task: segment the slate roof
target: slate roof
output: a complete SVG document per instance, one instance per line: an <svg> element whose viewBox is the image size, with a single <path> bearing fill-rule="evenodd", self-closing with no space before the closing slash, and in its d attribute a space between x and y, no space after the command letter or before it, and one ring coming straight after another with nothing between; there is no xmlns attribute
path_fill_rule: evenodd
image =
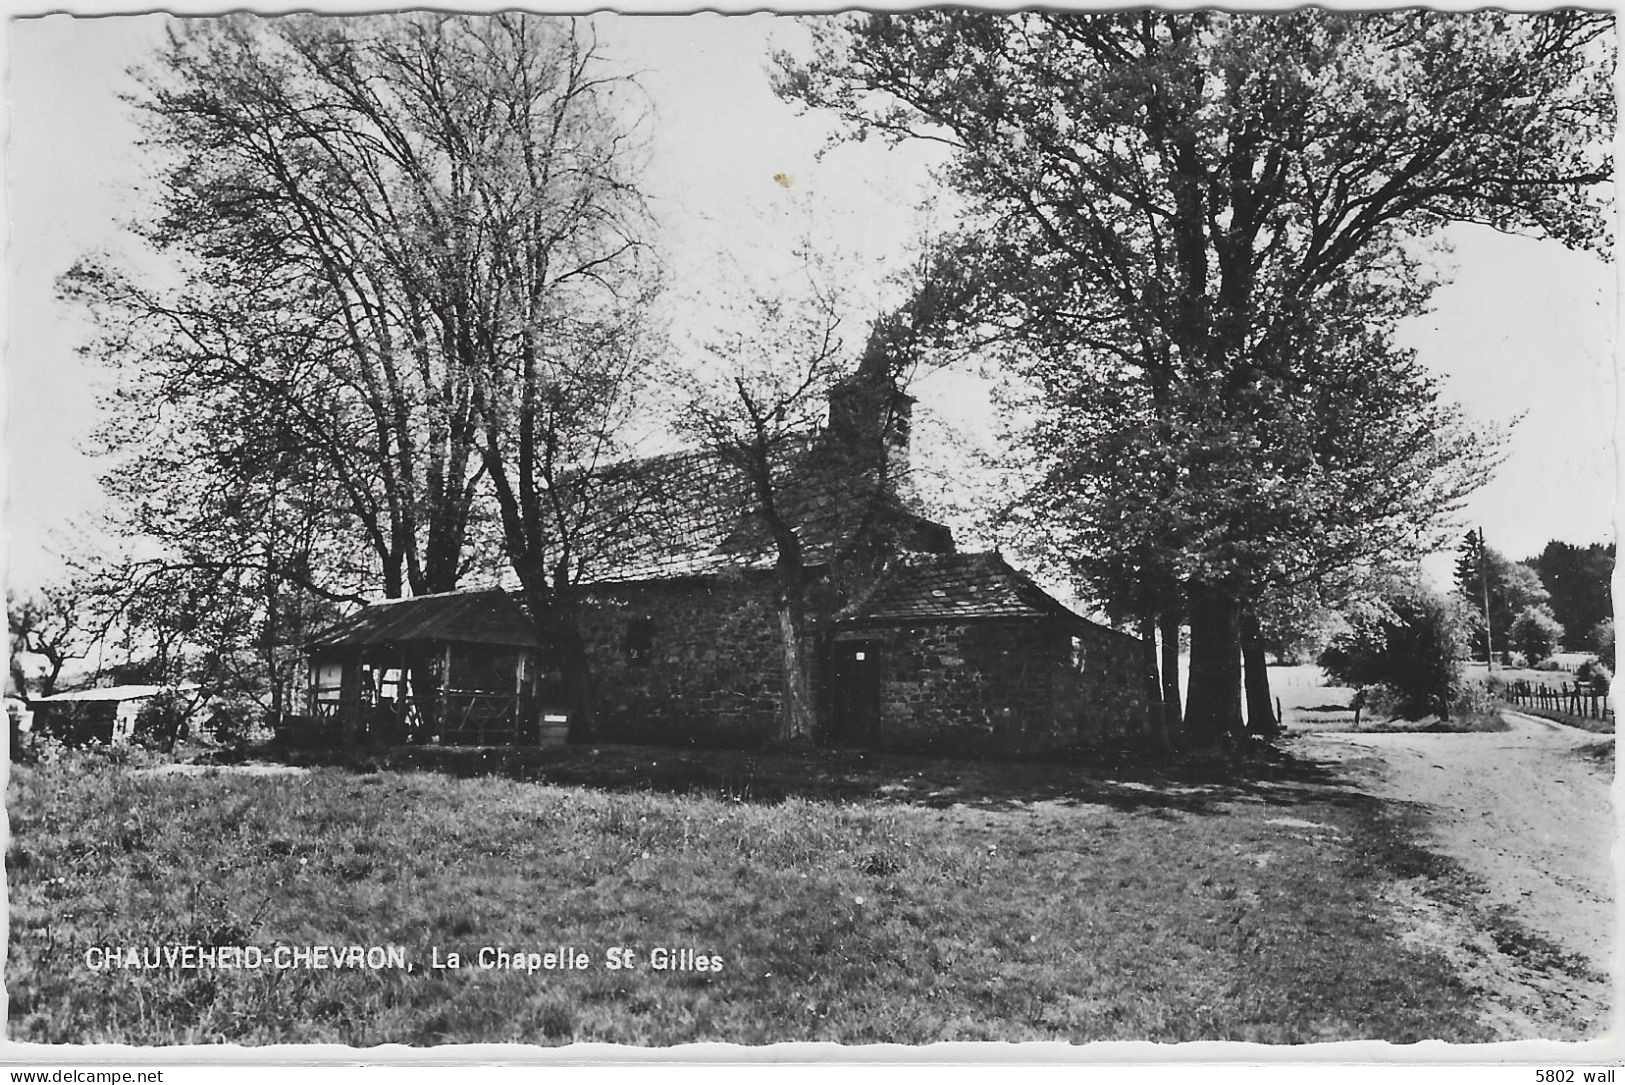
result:
<svg viewBox="0 0 1625 1085"><path fill-rule="evenodd" d="M498 588L429 595L374 603L345 618L312 641L312 647L332 649L387 644L438 643L448 642L533 648L540 646L519 603L508 592Z"/></svg>
<svg viewBox="0 0 1625 1085"><path fill-rule="evenodd" d="M746 478L715 453L702 450L655 457L604 467L578 484L597 488L582 504L594 511L576 534L592 541L576 571L576 582L584 585L620 583L703 575L729 569L771 567L777 554L774 543L756 513ZM934 532L946 539L946 529L913 511L890 489L881 494L876 474L820 456L816 431L784 444L775 499L787 520L796 526L807 566L826 564L865 525L897 535L924 537Z"/></svg>
<svg viewBox="0 0 1625 1085"><path fill-rule="evenodd" d="M1088 622L1012 567L996 552L921 556L888 569L868 597L842 624L893 624L924 621L1053 618L1079 623Z"/></svg>
<svg viewBox="0 0 1625 1085"><path fill-rule="evenodd" d="M759 515L746 476L715 451L688 451L599 466L562 479L561 506L586 510L582 517L564 525L565 540L582 539L573 580L584 587L708 575L726 570L770 568L777 550ZM911 510L891 484L884 487L873 455L856 455L828 428L789 434L778 446L776 501L788 521L796 526L807 567L826 565L858 534L892 548L939 552L953 547L948 529ZM377 644L447 641L532 647L537 644L511 579L502 586L378 603L358 611L311 642L315 649Z"/></svg>
<svg viewBox="0 0 1625 1085"><path fill-rule="evenodd" d="M691 576L712 572L729 563L729 557L719 551L749 501L742 480L709 452L684 452L609 465L572 484L591 491L580 496L577 506L591 509L590 515L577 525L576 535L592 540L575 575L578 583L598 583Z"/></svg>

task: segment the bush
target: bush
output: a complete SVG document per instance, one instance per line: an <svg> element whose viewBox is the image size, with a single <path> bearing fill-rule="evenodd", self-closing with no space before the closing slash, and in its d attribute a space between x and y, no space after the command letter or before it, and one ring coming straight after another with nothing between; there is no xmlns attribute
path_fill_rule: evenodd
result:
<svg viewBox="0 0 1625 1085"><path fill-rule="evenodd" d="M1563 626L1557 622L1549 607L1544 604L1527 606L1517 615L1510 628L1510 636L1512 643L1526 658L1531 665L1548 660L1557 649L1564 634Z"/></svg>
<svg viewBox="0 0 1625 1085"><path fill-rule="evenodd" d="M165 752L172 751L176 742L185 732L188 715L193 703L192 696L178 690L164 690L149 698L139 711L133 729L133 740L140 745Z"/></svg>
<svg viewBox="0 0 1625 1085"><path fill-rule="evenodd" d="M1458 718L1496 715L1502 706L1499 693L1506 683L1501 683L1497 686L1491 683L1465 682L1462 686L1451 709Z"/></svg>
<svg viewBox="0 0 1625 1085"><path fill-rule="evenodd" d="M1576 671L1576 679L1578 683L1589 686L1594 692L1607 693L1612 679L1611 669L1599 659L1593 658L1582 662Z"/></svg>
<svg viewBox="0 0 1625 1085"><path fill-rule="evenodd" d="M208 730L217 741L232 745L241 745L262 736L266 723L266 711L263 705L251 696L241 694L233 696L223 697L210 706Z"/></svg>
<svg viewBox="0 0 1625 1085"><path fill-rule="evenodd" d="M1594 626L1589 635L1590 646L1602 660L1612 661L1615 657L1615 645L1614 620L1610 617Z"/></svg>
<svg viewBox="0 0 1625 1085"><path fill-rule="evenodd" d="M1349 616L1349 630L1336 636L1318 661L1334 683L1353 687L1362 692L1361 704L1409 720L1434 714L1447 719L1462 690L1461 670L1457 660L1463 646L1461 625L1454 606L1444 596L1415 582L1399 581L1389 585L1377 603Z"/></svg>

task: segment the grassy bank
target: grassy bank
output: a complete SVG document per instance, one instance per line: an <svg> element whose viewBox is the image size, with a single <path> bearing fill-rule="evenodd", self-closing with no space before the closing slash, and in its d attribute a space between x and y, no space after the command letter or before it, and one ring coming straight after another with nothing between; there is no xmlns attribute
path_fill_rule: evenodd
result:
<svg viewBox="0 0 1625 1085"><path fill-rule="evenodd" d="M798 787L807 767L795 759L755 758L724 787L655 784L663 751L617 751L598 788L405 769L315 768L301 775L155 773L81 757L12 771L11 946L7 969L13 1039L59 1042L613 1042L665 1044L695 1041L1177 1040L1484 1039L1470 996L1430 950L1400 941L1383 888L1428 862L1373 804L1295 762L1271 762L1183 773L1095 775L1076 767L902 762L836 765L840 796ZM168 943L405 946L412 970L90 970L87 948ZM466 967L482 945L530 951L564 945L590 952L591 969L530 974ZM654 971L648 964L657 945L719 956L721 971ZM637 969L607 971L603 954L621 945L639 952ZM434 949L464 954L462 969L428 968Z"/></svg>

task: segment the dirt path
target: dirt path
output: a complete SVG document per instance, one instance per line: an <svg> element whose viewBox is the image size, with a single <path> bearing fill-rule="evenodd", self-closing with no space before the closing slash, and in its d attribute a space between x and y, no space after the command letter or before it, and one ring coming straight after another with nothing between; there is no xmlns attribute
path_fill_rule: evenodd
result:
<svg viewBox="0 0 1625 1085"><path fill-rule="evenodd" d="M1579 957L1599 979L1612 972L1615 922L1612 852L1615 828L1611 799L1612 763L1585 756L1578 749L1612 739L1508 711L1509 731L1478 733L1306 733L1290 740L1303 756L1343 764L1361 789L1388 800L1414 804L1423 813L1431 849L1454 860L1483 883L1482 915L1501 914L1567 955ZM1525 949L1517 977L1499 976L1500 981L1535 985L1549 998L1586 1001L1603 1010L1609 1002L1605 983L1588 984L1572 975L1552 976L1553 967L1529 969L1530 954ZM1493 970L1494 962L1475 961L1463 944L1463 956L1474 968ZM1504 934L1491 940L1506 949Z"/></svg>

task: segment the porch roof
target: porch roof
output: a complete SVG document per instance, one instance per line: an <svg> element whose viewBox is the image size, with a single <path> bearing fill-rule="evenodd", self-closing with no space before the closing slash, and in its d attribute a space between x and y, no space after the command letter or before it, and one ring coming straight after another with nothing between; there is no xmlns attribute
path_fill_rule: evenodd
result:
<svg viewBox="0 0 1625 1085"><path fill-rule="evenodd" d="M360 648L387 645L439 643L459 643L531 648L540 647L532 627L521 605L504 589L461 591L379 602L369 605L336 624L311 642L312 651Z"/></svg>

